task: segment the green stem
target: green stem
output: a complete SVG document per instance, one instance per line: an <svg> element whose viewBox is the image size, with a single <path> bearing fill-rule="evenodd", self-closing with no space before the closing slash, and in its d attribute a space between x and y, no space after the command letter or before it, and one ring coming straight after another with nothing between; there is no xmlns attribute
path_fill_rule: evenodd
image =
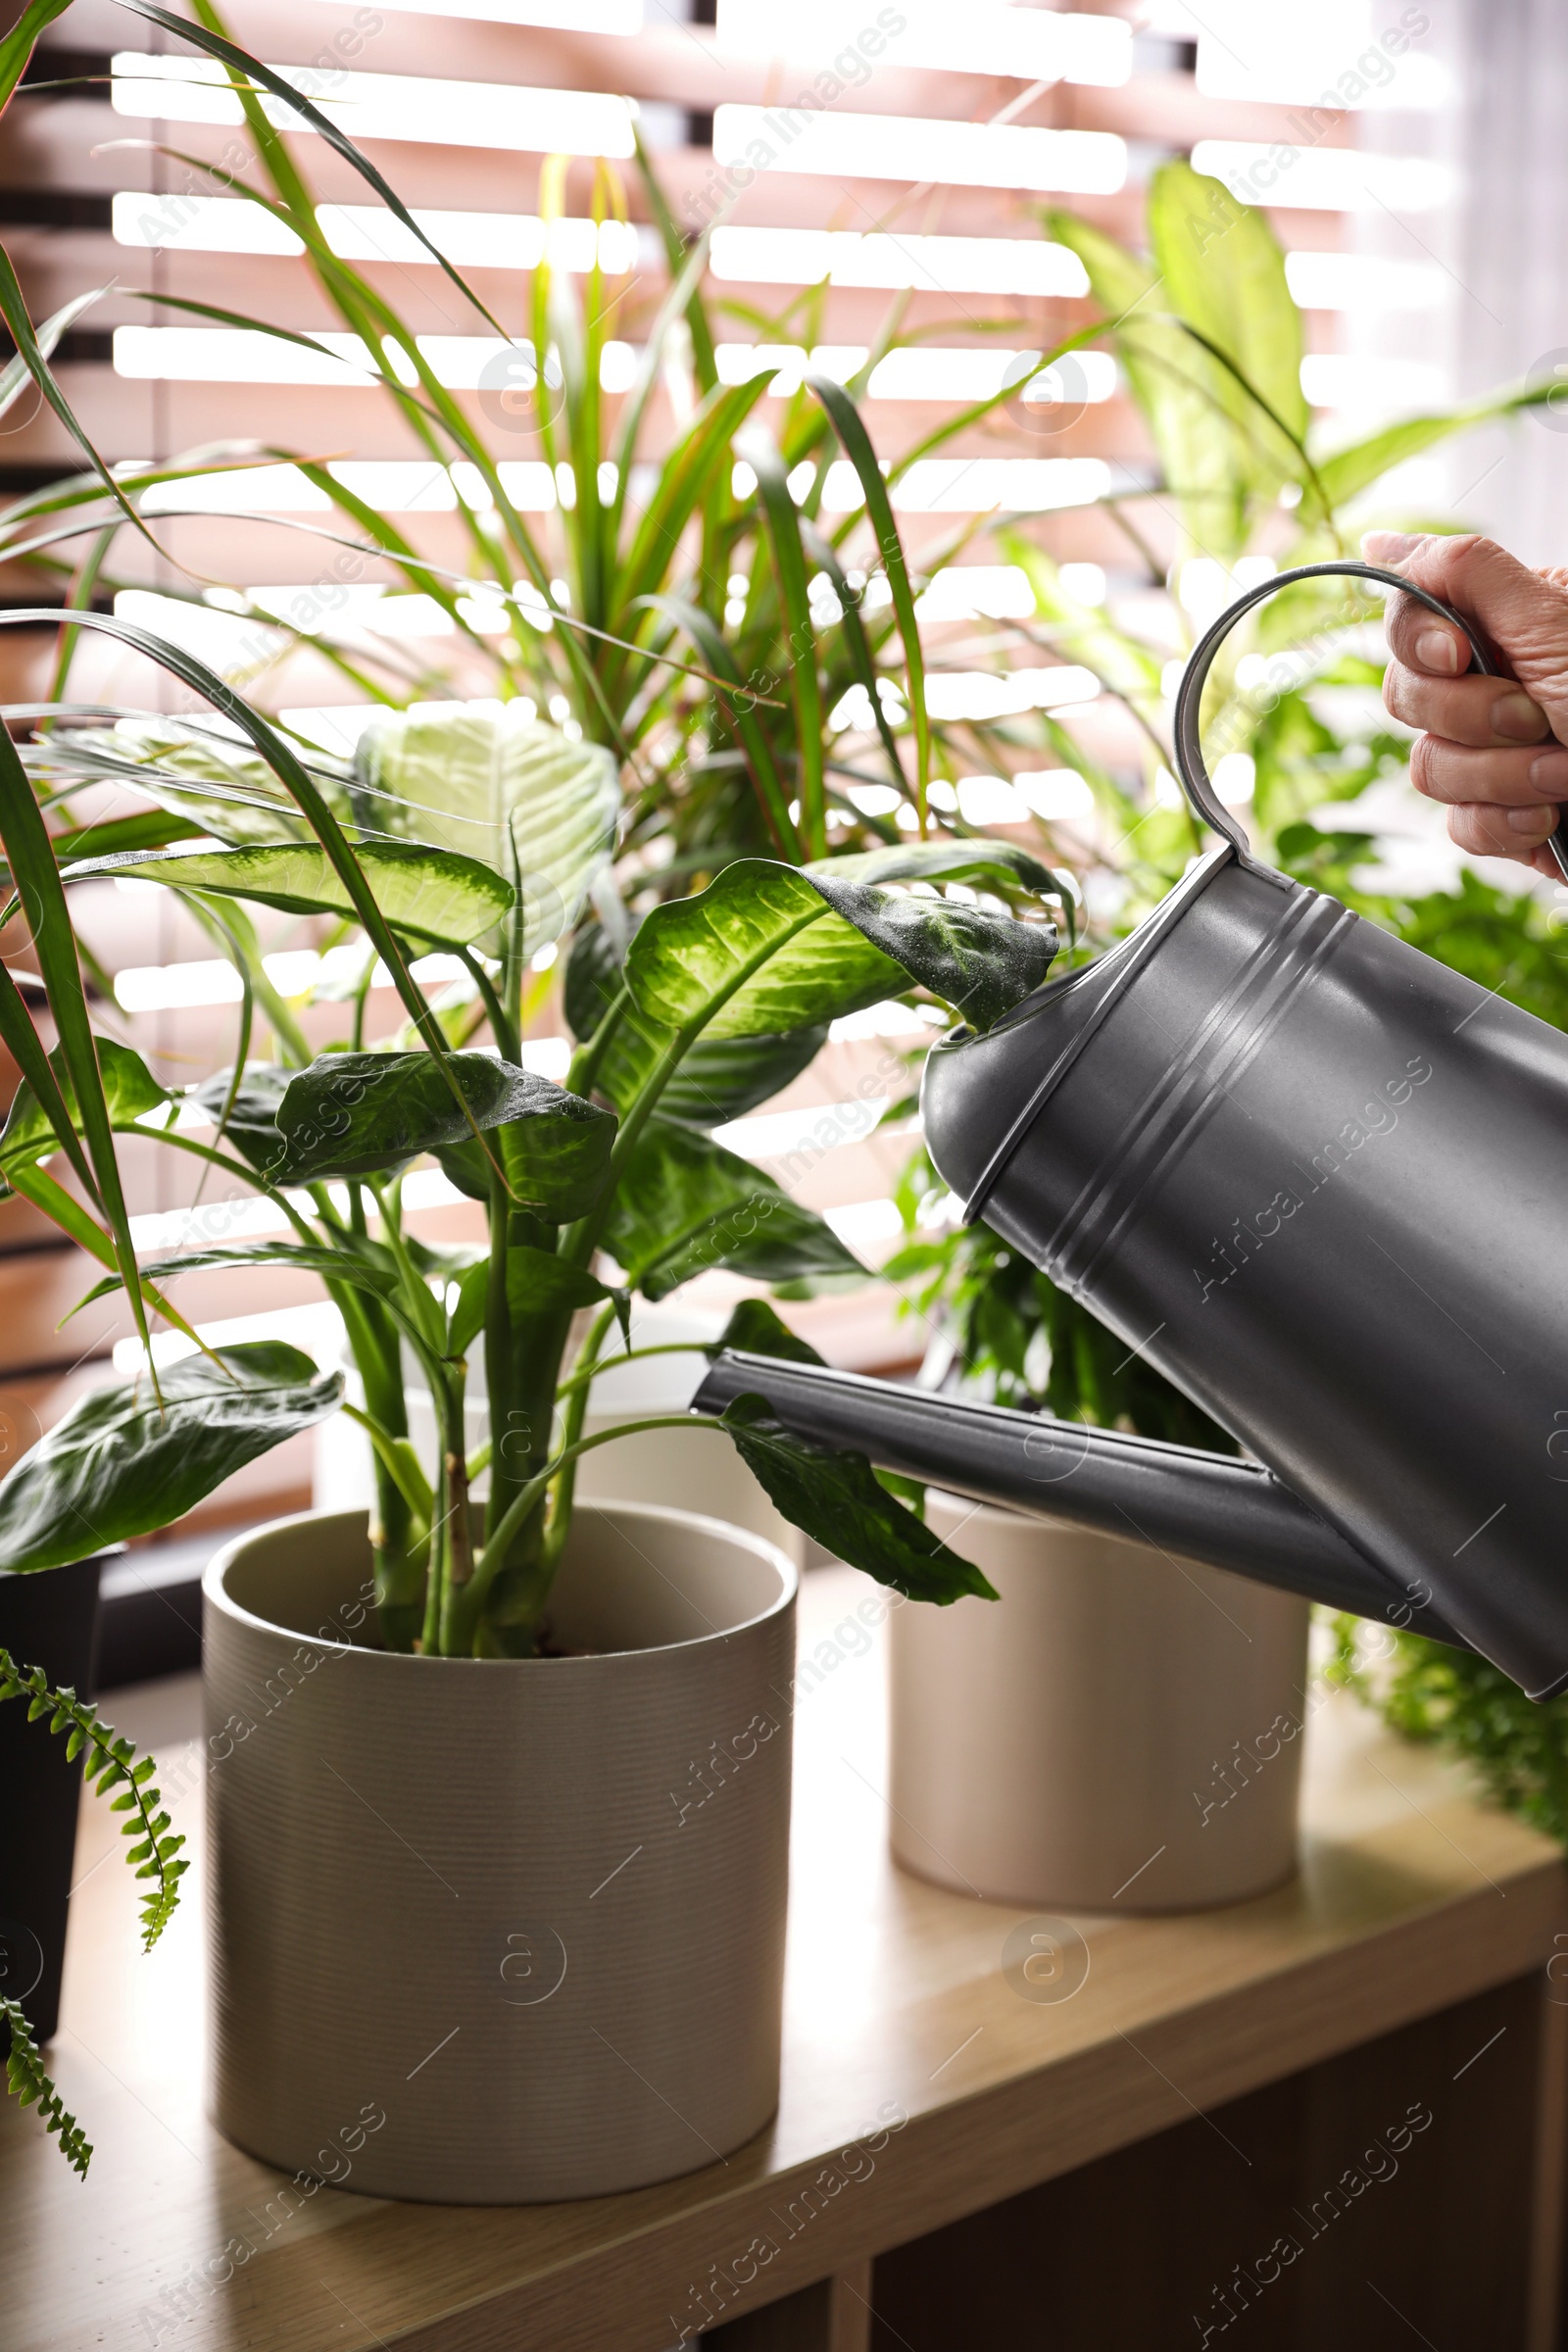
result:
<svg viewBox="0 0 1568 2352"><path fill-rule="evenodd" d="M684 1413L659 1416L624 1424L579 1441L556 1456L516 1494L497 1529L478 1557L465 1594L463 1615L470 1641L494 1579L504 1564L508 1547L546 1494L551 1483L566 1462L616 1439L657 1429L712 1429L728 1436L719 1420ZM541 1607L549 1582L541 1577L543 1588L536 1596Z"/></svg>

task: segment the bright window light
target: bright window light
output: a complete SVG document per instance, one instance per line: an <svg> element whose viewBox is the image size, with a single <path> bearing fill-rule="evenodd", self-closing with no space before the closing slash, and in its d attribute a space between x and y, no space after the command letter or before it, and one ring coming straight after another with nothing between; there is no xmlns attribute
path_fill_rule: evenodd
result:
<svg viewBox="0 0 1568 2352"><path fill-rule="evenodd" d="M239 977L233 966L224 959L198 959L168 965L124 968L114 977L115 998L122 1010L132 1012L218 1005L241 1001L243 993Z"/></svg>
<svg viewBox="0 0 1568 2352"><path fill-rule="evenodd" d="M369 355L360 336L329 332L312 334L313 348L249 329L126 326L115 329L114 366L120 376L138 379L359 387L372 379ZM510 351L519 351L532 366L533 348L526 340L512 346L492 337L428 335L416 338L418 350L444 388L466 390L477 389L490 363ZM611 340L602 348L601 387L609 392L626 391L634 377L639 353L631 345ZM392 346L389 356L401 381L416 381L406 354Z"/></svg>
<svg viewBox="0 0 1568 2352"><path fill-rule="evenodd" d="M1110 466L1099 459L1008 460L977 459L918 460L891 485L891 502L900 511L936 513L1045 512L1090 504L1110 488ZM829 512L852 513L863 503L858 477L847 460L831 464L824 484L823 506Z"/></svg>
<svg viewBox="0 0 1568 2352"><path fill-rule="evenodd" d="M1068 14L980 0L957 12L944 6L907 6L900 11L901 30L884 35L873 26L851 38L842 7L815 0L781 11L774 0L719 0L716 24L719 46L754 56L772 56L836 68L837 77L858 86L870 78L872 58L895 67L1114 86L1129 79L1132 58L1132 26L1112 17Z"/></svg>
<svg viewBox="0 0 1568 2352"><path fill-rule="evenodd" d="M634 154L635 101L596 92L318 70L277 65L272 70L315 103L320 112L356 141L385 139L624 159ZM124 52L112 60L112 96L116 112L143 119L241 124L243 113L221 65L206 59ZM270 121L285 129L303 133L311 127L285 101L265 95L260 102Z"/></svg>
<svg viewBox="0 0 1568 2352"><path fill-rule="evenodd" d="M830 1043L856 1042L871 1038L906 1038L928 1034L930 1029L945 1026L945 1015L937 1006L929 1004L913 1006L892 1000L885 1000L858 1012L840 1017L829 1024ZM895 795L892 806L897 806L899 796Z"/></svg>
<svg viewBox="0 0 1568 2352"><path fill-rule="evenodd" d="M1070 563L1060 565L1058 575L1063 592L1076 603L1084 607L1096 608L1104 605L1107 591L1106 575L1102 567L1092 563Z"/></svg>
<svg viewBox="0 0 1568 2352"><path fill-rule="evenodd" d="M1079 707L1093 701L1100 694L1100 682L1090 670L1079 665L1061 664L1014 670L1004 675L989 672L939 671L926 675L926 699L931 715L946 720L988 720L1039 709L1050 710Z"/></svg>
<svg viewBox="0 0 1568 2352"><path fill-rule="evenodd" d="M918 617L931 621L950 620L1028 618L1036 612L1036 600L1026 572L1018 565L961 565L940 567L915 605Z"/></svg>
<svg viewBox="0 0 1568 2352"><path fill-rule="evenodd" d="M115 598L115 615L142 627L185 649L227 677L238 678L269 665L286 647L287 639L264 621L199 602L187 601L143 590L119 591Z"/></svg>
<svg viewBox="0 0 1568 2352"><path fill-rule="evenodd" d="M303 1349L323 1370L332 1370L341 1362L344 1329L338 1308L325 1301L196 1325L195 1329L208 1348L220 1348L266 1340L282 1340ZM195 1343L177 1331L162 1331L152 1336L151 1358L161 1368L195 1352ZM131 1336L115 1343L112 1359L115 1371L122 1378L132 1377L146 1362L140 1339ZM404 1187L405 1206L410 1204L411 1178ZM448 1184L455 1200L464 1197Z"/></svg>
<svg viewBox="0 0 1568 2352"><path fill-rule="evenodd" d="M630 35L642 29L644 0L382 0L382 4L395 11L406 10L422 15L593 33Z"/></svg>
<svg viewBox="0 0 1568 2352"><path fill-rule="evenodd" d="M1224 805L1233 807L1244 806L1252 800L1255 788L1255 764L1251 755L1235 751L1220 758L1213 771L1213 783L1219 799Z"/></svg>
<svg viewBox="0 0 1568 2352"><path fill-rule="evenodd" d="M1298 251L1286 256L1287 283L1294 300L1304 309L1376 312L1428 310L1438 307L1446 297L1445 273L1438 265L1348 253Z"/></svg>
<svg viewBox="0 0 1568 2352"><path fill-rule="evenodd" d="M978 293L1074 299L1088 294L1088 278L1081 263L1069 248L1043 239L936 236L723 224L714 229L709 250L714 278L755 283L808 284L826 280L836 285L888 290L913 289L954 294Z"/></svg>
<svg viewBox="0 0 1568 2352"><path fill-rule="evenodd" d="M1094 794L1083 776L1070 768L1061 768L1023 772L1013 776L1013 787L1033 813L1047 821L1081 818L1093 812Z"/></svg>
<svg viewBox="0 0 1568 2352"><path fill-rule="evenodd" d="M148 514L190 514L325 513L331 504L328 494L290 465L197 474L184 481L158 485L144 496L143 509ZM386 514L450 512L460 501L472 512L485 512L491 504L488 490L476 468L461 461L449 470L430 461L333 461L327 470L345 488ZM508 497L523 513L549 513L559 505L556 473L542 461L504 461L497 469Z"/></svg>
<svg viewBox="0 0 1568 2352"><path fill-rule="evenodd" d="M1298 209L1376 212L1386 207L1396 213L1420 213L1436 209L1447 200L1453 182L1446 167L1419 158L1382 155L1349 148L1313 147L1210 139L1198 142L1191 153L1195 170L1221 180L1243 204Z"/></svg>
<svg viewBox="0 0 1568 2352"><path fill-rule="evenodd" d="M872 370L867 389L870 398L908 401L969 402L989 399L1016 383L1020 400L1031 406L1103 401L1114 395L1118 379L1116 362L1110 354L1091 351L1075 353L1050 368L1039 368L1040 352L920 345L901 347L889 352Z"/></svg>
<svg viewBox="0 0 1568 2352"><path fill-rule="evenodd" d="M819 1103L724 1122L712 1131L714 1141L754 1162L794 1152L809 1152L813 1157L821 1152L864 1140L874 1129L887 1105L886 1099L872 1097L832 1103Z"/></svg>
<svg viewBox="0 0 1568 2352"><path fill-rule="evenodd" d="M966 822L977 825L998 824L1014 824L1026 821L1030 812L1023 799L1005 779L990 775L972 775L959 778L957 784L959 808Z"/></svg>
<svg viewBox="0 0 1568 2352"><path fill-rule="evenodd" d="M420 210L413 216L442 254L457 266L531 270L548 256L551 267L564 273L586 274L597 258L606 274L624 274L635 268L639 254L636 224L567 217L549 224L533 215ZM179 194L156 196L136 191L118 191L113 198L112 221L115 240L123 246L297 257L305 249L292 230L262 208L239 199ZM318 221L332 251L345 260L436 266L429 248L388 211L375 207L321 205Z"/></svg>
<svg viewBox="0 0 1568 2352"><path fill-rule="evenodd" d="M1447 78L1439 61L1423 53L1406 35L1396 33L1396 50L1379 38L1370 0L1316 0L1310 9L1260 8L1255 0L1209 0L1200 13L1196 82L1204 97L1304 106L1326 110L1414 109L1441 104L1447 93Z"/></svg>
<svg viewBox="0 0 1568 2352"><path fill-rule="evenodd" d="M897 1203L889 1197L824 1209L824 1218L840 1240L851 1250L864 1250L880 1242L901 1238L904 1229L902 1215Z"/></svg>
<svg viewBox="0 0 1568 2352"><path fill-rule="evenodd" d="M714 115L713 151L717 165L835 176L875 177L1034 191L1114 194L1127 176L1125 141L1111 133L960 122L928 118L724 105Z"/></svg>
<svg viewBox="0 0 1568 2352"><path fill-rule="evenodd" d="M1359 409L1366 407L1421 409L1438 405L1448 397L1447 373L1440 364L1423 361L1346 354L1318 354L1305 356L1300 365L1301 389L1311 407L1331 410Z"/></svg>

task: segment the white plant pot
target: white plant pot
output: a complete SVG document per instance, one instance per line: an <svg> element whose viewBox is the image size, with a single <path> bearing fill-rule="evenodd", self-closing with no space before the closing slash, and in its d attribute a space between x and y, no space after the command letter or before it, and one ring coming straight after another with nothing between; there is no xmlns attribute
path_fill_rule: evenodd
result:
<svg viewBox="0 0 1568 2352"><path fill-rule="evenodd" d="M582 1456L575 1489L579 1498L594 1501L624 1499L697 1511L760 1535L781 1546L800 1568L807 1564L806 1538L778 1512L728 1438L695 1423L690 1430L646 1431ZM681 1352L610 1367L595 1380L582 1433L589 1438L625 1421L685 1412L708 1367L702 1354ZM373 1495L369 1443L358 1425L338 1413L317 1428L313 1499L318 1510L368 1507ZM639 1307L635 1344L709 1343L717 1336L722 1320ZM408 1392L411 1442L433 1481L436 1458L435 1422L428 1393L412 1380ZM481 1363L471 1364L465 1417L470 1452L489 1432ZM362 1402L355 1375L350 1371L351 1401ZM475 1481L475 1496L488 1493L488 1476Z"/></svg>
<svg viewBox="0 0 1568 2352"><path fill-rule="evenodd" d="M895 1610L890 1621L892 1699L890 1812L893 1854L905 1868L948 1886L1014 1903L1125 1912L1168 1911L1241 1902L1293 1875L1309 1609L1304 1601L1132 1543L931 1493L927 1510L933 1529L986 1572L1002 1599Z"/></svg>
<svg viewBox="0 0 1568 2352"><path fill-rule="evenodd" d="M795 1567L765 1541L687 1512L612 1503L579 1509L551 1608L554 1640L570 1654L524 1661L432 1660L374 1648L365 1513L309 1514L257 1530L220 1552L205 1576L205 1682L214 1769L209 1776L216 2121L231 2139L264 2161L381 2197L498 2203L603 2195L711 2164L760 2131L776 2108L788 1851Z"/></svg>

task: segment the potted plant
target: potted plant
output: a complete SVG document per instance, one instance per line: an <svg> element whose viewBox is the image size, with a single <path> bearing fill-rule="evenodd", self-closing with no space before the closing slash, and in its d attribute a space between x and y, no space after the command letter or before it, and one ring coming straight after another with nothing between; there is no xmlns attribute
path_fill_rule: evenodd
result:
<svg viewBox="0 0 1568 2352"><path fill-rule="evenodd" d="M22 759L0 740L0 837L13 884L2 921L25 921L60 1042L49 1053L13 980L0 975L0 1028L24 1076L0 1139L0 1173L94 1254L142 1321L160 1312L196 1345L69 1414L0 1484L0 1545L14 1571L49 1568L75 1555L84 1508L105 1542L164 1525L267 1445L335 1408L342 1384L282 1345L206 1350L168 1296L180 1271L220 1263L316 1271L342 1311L367 1397L362 1416L384 1476L373 1514L275 1526L222 1553L207 1578L209 1705L224 1751L214 1772L219 2120L256 2153L307 2169L372 2093L385 2113L353 2177L376 2193L503 2198L592 2192L700 2164L760 2128L776 2090L793 1573L768 1544L688 1514L613 1505L574 1510L575 1464L617 1433L579 1434L592 1373L619 1352L630 1293L662 1295L709 1264L795 1284L858 1271L823 1222L679 1115L682 1086L744 1101L786 1039L912 988L984 1027L1042 981L1056 947L1040 896L1061 886L1023 852L947 840L794 867L741 860L694 897L658 906L595 976L601 1006L561 1088L519 1065L527 894L477 858L368 833L273 726L188 657L107 615L83 615L207 695L298 810L310 838L263 845L175 847L59 861ZM156 881L236 923L247 904L350 915L400 989L408 1026L373 1050L353 1039L297 1068L243 1057L179 1101L88 1019L69 912L72 888L105 872ZM853 1457L787 1439L754 1401L730 1412L725 1432L789 1520L912 1596L944 1600L988 1587ZM130 1131L198 1158L270 1201L287 1237L226 1244L137 1266L117 1183L115 1137ZM486 1207L488 1246L432 1250L407 1229L404 1175L426 1152ZM492 1050L454 1050L408 963L433 942L458 958L486 1007ZM436 1407L441 1456L432 1488L407 1440L405 1348ZM483 1353L490 1432L475 1454L464 1435L466 1363ZM566 809L600 790L593 761L545 768ZM741 1311L752 1344L795 1345L760 1303ZM489 1497L474 1509L469 1482L488 1462Z"/></svg>

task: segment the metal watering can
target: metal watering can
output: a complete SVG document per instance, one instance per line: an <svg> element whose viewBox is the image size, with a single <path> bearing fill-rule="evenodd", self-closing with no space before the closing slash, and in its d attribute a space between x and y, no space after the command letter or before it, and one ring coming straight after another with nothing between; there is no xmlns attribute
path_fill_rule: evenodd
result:
<svg viewBox="0 0 1568 2352"><path fill-rule="evenodd" d="M1295 579L1346 572L1398 588L1463 628L1482 673L1497 670L1461 618L1396 574L1347 561L1287 571L1236 600L1194 649L1175 706L1176 767L1192 808L1222 840L1113 952L1040 989L983 1037L956 1032L929 1054L921 1100L928 1152L956 1195L1242 1441L1251 1462L759 1355L720 1356L694 1402L714 1413L740 1393L761 1394L786 1426L961 1494L1127 1537L1485 1654L1537 1699L1568 1688L1568 1263L1555 1247L1568 1152L1568 1037L1257 859L1206 775L1199 740L1199 701L1216 649L1243 612ZM1561 827L1551 846L1568 879Z"/></svg>

